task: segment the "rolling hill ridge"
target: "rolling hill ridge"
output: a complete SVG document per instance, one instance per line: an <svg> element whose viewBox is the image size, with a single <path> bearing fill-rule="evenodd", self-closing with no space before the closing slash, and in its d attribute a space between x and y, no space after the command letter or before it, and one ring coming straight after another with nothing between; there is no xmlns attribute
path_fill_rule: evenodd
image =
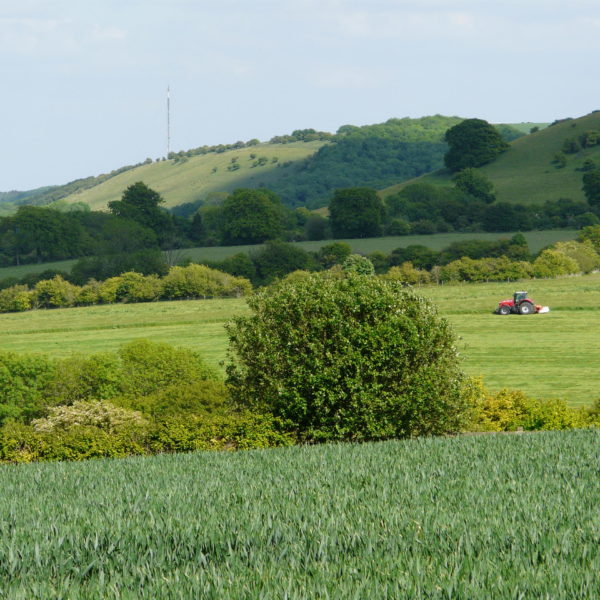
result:
<svg viewBox="0 0 600 600"><path fill-rule="evenodd" d="M512 141L509 149L498 157L495 161L478 169L490 179L496 190L496 201L525 204L542 204L546 201L567 198L577 201L585 201L585 196L582 190L582 176L588 160L600 167L600 145L582 147L579 140L587 131L600 131L600 112L596 111L580 118L562 120L544 129ZM391 195L416 182L438 185L452 185L452 174L446 169L440 169L428 174L388 187L381 192L385 196ZM563 151L574 141L575 145L571 147L569 152ZM563 158L562 164L558 158L561 154Z"/></svg>
<svg viewBox="0 0 600 600"><path fill-rule="evenodd" d="M384 123L359 127L350 125L342 126L335 135L310 130L298 130L287 136L277 136L269 142L242 143L171 153L169 160L147 160L137 165L125 166L110 173L78 180L65 185L41 188L24 192L0 192L0 208L6 212L20 204L46 205L56 201L87 204L93 209L104 209L109 201L119 199L125 187L141 180L162 194L169 209L187 203L196 203L225 194L239 187L268 187L280 195L286 204L293 206L306 205L312 208L326 205L333 189L361 185L379 189L442 167L446 147L442 137L447 129L460 122L462 118L437 115L416 119L390 119ZM509 141L523 135L534 124L523 123L514 125L498 125L500 132Z"/></svg>

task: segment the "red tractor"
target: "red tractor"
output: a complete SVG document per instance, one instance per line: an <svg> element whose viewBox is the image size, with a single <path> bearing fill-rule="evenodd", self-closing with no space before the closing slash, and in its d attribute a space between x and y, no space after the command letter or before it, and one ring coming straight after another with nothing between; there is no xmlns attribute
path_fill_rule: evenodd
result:
<svg viewBox="0 0 600 600"><path fill-rule="evenodd" d="M507 315L512 313L525 315L537 313L542 313L549 312L549 308L539 305L534 304L532 300L527 297L527 291L517 291L514 294L512 299L502 300L495 311L496 314Z"/></svg>

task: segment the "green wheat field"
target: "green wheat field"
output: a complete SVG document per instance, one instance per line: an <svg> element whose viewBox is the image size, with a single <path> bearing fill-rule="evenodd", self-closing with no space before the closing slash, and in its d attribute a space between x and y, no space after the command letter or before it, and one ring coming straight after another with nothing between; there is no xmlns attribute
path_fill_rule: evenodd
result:
<svg viewBox="0 0 600 600"><path fill-rule="evenodd" d="M357 445L329 445L231 453L203 453L69 463L0 467L0 597L18 600L121 599L291 600L392 598L497 600L533 598L590 600L600 597L600 515L597 499L600 492L600 432L590 431L435 438Z"/></svg>

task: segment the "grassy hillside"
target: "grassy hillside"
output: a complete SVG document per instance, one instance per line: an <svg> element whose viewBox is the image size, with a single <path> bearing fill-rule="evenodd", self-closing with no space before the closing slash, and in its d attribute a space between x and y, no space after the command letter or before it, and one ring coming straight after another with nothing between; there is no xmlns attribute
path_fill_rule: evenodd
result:
<svg viewBox="0 0 600 600"><path fill-rule="evenodd" d="M299 242L295 245L309 251L316 251L323 245L338 241L347 243L355 253L367 254L377 251L388 253L397 248L415 244L421 244L435 250L440 250L457 241L476 239L493 241L503 237L511 237L512 233L449 233L447 234L400 236L392 236L376 238L313 241ZM221 261L228 257L241 252L250 253L262 248L262 245L246 245L242 246L215 246L167 251L167 261L178 263L188 258L194 262L211 261ZM31 273L38 273L49 269L69 272L77 260L72 259L68 260L43 263L35 263L18 266L0 268L0 280L9 277L15 277L20 278ZM541 249L555 242L574 239L578 233L574 230L565 230L531 231L524 234L532 252L537 252Z"/></svg>
<svg viewBox="0 0 600 600"><path fill-rule="evenodd" d="M588 405L599 396L596 365L600 362L600 346L597 342L597 332L600 328L600 274L552 280L534 280L516 283L468 284L421 288L419 292L431 298L452 324L459 337L459 348L467 373L482 376L491 391L505 387L520 389L533 396L542 398L561 397L573 405ZM63 357L73 352L88 353L116 349L124 343L140 337L198 349L210 364L218 368L226 356L227 339L223 325L234 315L248 311L242 299L214 300L109 305L66 309L44 310L0 315L0 349L21 352L41 352ZM491 314L499 301L510 296L518 288L525 288L535 301L551 307L550 314L528 316L512 315L505 317Z"/></svg>
<svg viewBox="0 0 600 600"><path fill-rule="evenodd" d="M525 134L529 134L532 128L536 127L539 129L543 129L547 127L550 123L532 122L523 122L519 123L514 123L510 125L510 126L519 131Z"/></svg>
<svg viewBox="0 0 600 600"><path fill-rule="evenodd" d="M0 550L0 596L7 598L81 599L90 598L173 600L181 598L291 600L330 598L340 600L390 598L443 599L572 598L591 600L600 597L597 499L600 491L597 467L600 457L599 433L588 431L428 439L356 445L328 445L232 453L200 453L126 459L0 467L2 543Z"/></svg>
<svg viewBox="0 0 600 600"><path fill-rule="evenodd" d="M69 196L65 200L69 202L84 202L95 210L104 209L110 200L119 200L125 188L138 181L142 181L162 194L165 200L165 206L170 207L200 199L213 192L227 192L239 187L257 187L262 184L267 186L281 176L299 168L300 162L316 152L325 143L318 141L283 144L265 144L218 153L211 153L200 156L194 156L183 162L176 162L172 160L145 164L120 174L97 186ZM269 159L265 165L253 167L254 159L249 156L252 154ZM240 168L234 171L227 170L232 164L232 159L237 157ZM275 157L279 160L273 163Z"/></svg>
<svg viewBox="0 0 600 600"><path fill-rule="evenodd" d="M582 167L585 160L590 159L600 166L600 145L567 156L567 165L563 168L558 168L553 162L554 155L561 150L564 141L569 138L577 137L588 130L600 130L600 112L596 112L580 118L561 122L530 135L518 139L511 143L509 150L501 155L496 161L479 169L493 182L497 192L497 200L501 201L528 204L540 204L548 200L567 198L584 201L585 197L582 191L582 172L578 170ZM451 185L451 174L445 169L385 189L382 193L385 196L398 191L407 185L416 181L442 185Z"/></svg>
<svg viewBox="0 0 600 600"><path fill-rule="evenodd" d="M327 204L333 189L360 185L380 188L400 180L404 180L440 167L446 147L443 138L445 131L463 119L436 115L414 119L390 119L384 123L359 127L350 125L342 126L335 135L318 133L313 130L296 131L290 136L277 136L272 142L244 148L200 154L193 150L177 153L173 160L124 167L108 174L76 181L50 190L35 190L28 202L43 204L66 196L67 202L84 202L95 208L103 208L108 201L119 198L124 188L140 179L163 194L169 207L201 199L211 192L227 192L237 187L256 187L263 184L280 194L286 204L316 207ZM522 134L522 127L499 125L499 129L508 141ZM263 164L253 167L254 159L248 158L252 153L264 158ZM239 170L228 169L236 157ZM4 194L8 200L11 194Z"/></svg>

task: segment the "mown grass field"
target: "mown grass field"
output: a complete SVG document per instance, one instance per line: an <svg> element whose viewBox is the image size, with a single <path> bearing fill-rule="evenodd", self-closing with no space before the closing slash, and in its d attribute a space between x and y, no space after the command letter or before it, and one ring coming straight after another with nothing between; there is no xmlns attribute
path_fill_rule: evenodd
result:
<svg viewBox="0 0 600 600"><path fill-rule="evenodd" d="M67 202L84 202L94 210L104 209L111 200L119 200L126 188L136 182L141 181L164 196L166 208L203 198L213 192L229 192L238 187L257 187L262 184L268 187L269 183L282 177L298 167L299 162L315 153L325 142L314 141L283 144L262 143L255 146L192 157L185 162L176 163L172 160L142 165L118 175L94 187L65 197ZM269 160L265 165L253 167L254 158L249 156L255 154L256 158L264 156ZM234 171L228 170L233 157L237 157L240 168ZM285 167L281 166L288 161L293 163Z"/></svg>
<svg viewBox="0 0 600 600"><path fill-rule="evenodd" d="M487 386L493 391L506 387L520 389L537 398L561 397L573 405L588 405L599 397L597 367L600 361L600 274L552 280L535 280L513 284L471 284L421 288L421 292L434 300L443 315L451 321L459 337L459 347L465 370L470 374L483 376ZM104 306L36 311L0 315L0 349L19 352L42 352L57 356L66 356L73 352L88 353L115 349L131 339L144 338L199 349L210 364L219 368L226 356L227 340L223 325L233 316L248 311L245 301L240 299L224 299ZM513 315L503 317L491 314L498 301L511 296L514 290L525 288L536 302L552 307L550 314L525 316Z"/></svg>
<svg viewBox="0 0 600 600"><path fill-rule="evenodd" d="M582 188L582 174L580 170L585 160L591 159L600 164L600 145L567 156L567 165L563 168L558 168L553 162L555 154L561 151L563 143L567 138L577 138L587 130L600 130L600 111L585 116L558 124L512 142L509 150L498 157L493 163L481 167L480 171L492 181L497 192L497 200L525 204L541 204L548 200L567 198L574 200L586 200ZM425 182L440 185L451 185L451 174L444 169L388 188L381 193L385 196L398 191L410 183Z"/></svg>
<svg viewBox="0 0 600 600"><path fill-rule="evenodd" d="M423 245L435 250L440 250L454 242L475 239L492 241L502 238L511 237L514 233L482 233L454 233L427 235L393 236L374 238L333 240L297 242L296 245L308 251L316 251L323 245L338 241L347 243L354 252L365 254L377 251L388 253L397 248L415 244ZM263 246L257 245L204 247L167 251L166 258L172 264L188 259L195 262L210 261L221 261L228 257L241 252L250 253L260 250ZM49 269L69 272L77 260L67 260L36 264L38 263L0 268L0 279L11 277L20 278L30 273L39 273ZM535 252L555 242L574 239L577 235L577 230L557 229L558 230L534 231L524 233L531 251Z"/></svg>
<svg viewBox="0 0 600 600"><path fill-rule="evenodd" d="M590 431L438 438L356 445L332 445L234 453L203 453L103 461L0 467L0 597L18 600L104 598L116 600L202 598L208 600L379 599L386 598L502 600L509 598L597 599L600 595L600 514L597 501L599 493L600 433Z"/></svg>

